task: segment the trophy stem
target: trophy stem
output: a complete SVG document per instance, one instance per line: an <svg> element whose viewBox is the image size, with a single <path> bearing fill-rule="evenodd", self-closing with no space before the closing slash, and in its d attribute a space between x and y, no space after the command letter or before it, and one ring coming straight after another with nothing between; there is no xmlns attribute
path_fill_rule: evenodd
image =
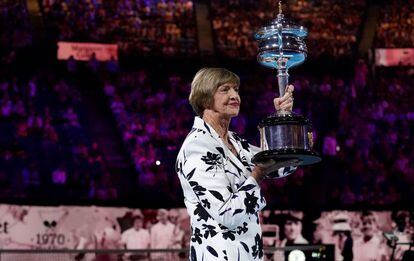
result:
<svg viewBox="0 0 414 261"><path fill-rule="evenodd" d="M278 64L278 70L277 68L278 73L277 78L278 76L278 81L279 93L280 97L283 97L285 93L286 88L288 84L289 75L287 70L286 63L286 58L280 57L277 62ZM290 112L282 110L280 110L278 114L284 115L289 114L290 114Z"/></svg>

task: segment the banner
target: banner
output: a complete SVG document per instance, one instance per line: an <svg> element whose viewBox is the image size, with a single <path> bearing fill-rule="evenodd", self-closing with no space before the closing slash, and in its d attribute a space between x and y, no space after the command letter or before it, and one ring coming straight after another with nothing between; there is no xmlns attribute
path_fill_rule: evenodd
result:
<svg viewBox="0 0 414 261"><path fill-rule="evenodd" d="M375 62L376 66L414 66L414 48L396 48L394 49L376 49L375 52Z"/></svg>
<svg viewBox="0 0 414 261"><path fill-rule="evenodd" d="M191 232L189 216L184 208L174 209L145 209L145 210L115 207L83 207L71 206L49 207L4 205L0 205L0 249L39 249L175 249L188 248L191 240ZM335 245L336 260L342 260L343 256L352 254L355 260L382 260L389 257L392 251L388 245L384 232L394 233L400 242L411 242L413 229L412 213L405 211L366 211L362 212L352 211L326 211L309 213L298 211L265 210L261 213L263 247L283 247L294 244L302 244L309 245L326 244ZM404 252L410 246L398 246L396 250L396 260L402 257ZM285 260L278 258L285 253L276 253L266 255L266 260Z"/></svg>
<svg viewBox="0 0 414 261"><path fill-rule="evenodd" d="M94 53L95 54L97 61L107 61L111 59L118 60L118 45L114 44L108 44L88 43L66 42L58 42L58 52L57 56L59 60L68 60L72 55L75 60L82 61L88 61Z"/></svg>

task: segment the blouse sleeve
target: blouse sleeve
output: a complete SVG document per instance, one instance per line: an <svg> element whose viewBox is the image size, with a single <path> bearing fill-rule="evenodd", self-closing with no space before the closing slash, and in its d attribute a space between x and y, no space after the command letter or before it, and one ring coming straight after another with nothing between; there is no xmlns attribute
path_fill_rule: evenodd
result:
<svg viewBox="0 0 414 261"><path fill-rule="evenodd" d="M206 221L210 218L215 220L227 229L235 229L251 218L257 218L257 213L267 204L262 194L259 186L253 177L247 178L244 183L240 185L234 192L227 174L224 165L224 153L221 147L216 147L207 141L196 140L188 143L184 151L183 160L178 163L177 170L183 181L188 183L192 191L196 196L198 203L196 208L193 214L200 220L204 219Z"/></svg>

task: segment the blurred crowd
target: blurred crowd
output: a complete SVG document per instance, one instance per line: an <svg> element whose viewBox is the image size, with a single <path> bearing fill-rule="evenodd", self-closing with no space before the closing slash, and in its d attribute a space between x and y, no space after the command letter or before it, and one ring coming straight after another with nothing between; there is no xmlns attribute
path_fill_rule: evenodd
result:
<svg viewBox="0 0 414 261"><path fill-rule="evenodd" d="M399 0L394 0L392 1L388 1L386 7L380 10L376 39L376 47L401 48L405 48L414 47L414 1L412 0L405 1Z"/></svg>
<svg viewBox="0 0 414 261"><path fill-rule="evenodd" d="M119 1L85 0L79 1L57 0L41 0L40 5L47 36L52 40L92 42L106 42L117 43L124 54L176 56L194 56L198 55L197 30L194 3L190 0L141 0L137 1L125 0ZM349 56L355 53L368 8L366 0L341 1L317 0L308 1L302 0L290 0L282 6L286 17L306 27L310 32L306 40L310 57L317 57L323 54L337 56ZM216 50L228 57L252 59L257 53L257 44L253 37L255 32L276 17L278 9L274 1L230 0L232 1L212 0L210 4L210 16ZM375 41L375 47L405 48L414 46L413 25L413 1L392 0L380 6ZM33 40L33 31L25 1L1 1L0 6L0 54L2 60L13 59L16 49L30 45Z"/></svg>
<svg viewBox="0 0 414 261"><path fill-rule="evenodd" d="M27 1L1 1L0 4L0 62L6 62L6 63L14 58L18 49L28 46L32 43L32 30L27 9L25 5Z"/></svg>
<svg viewBox="0 0 414 261"><path fill-rule="evenodd" d="M104 81L103 91L108 98L108 103L117 121L118 126L122 133L124 141L134 162L135 169L139 175L138 180L141 190L154 195L165 195L176 202L178 196L176 192L180 187L174 171L174 162L180 146L180 142L187 135L189 127L193 119L187 100L187 93L189 89L189 75L170 73L164 74L146 69L129 72L120 72L115 79Z"/></svg>
<svg viewBox="0 0 414 261"><path fill-rule="evenodd" d="M84 0L80 1L58 0L42 0L42 11L45 23L54 40L71 41L84 41L117 43L123 53L128 54L176 56L194 55L198 52L194 10L192 0L146 0L132 1L128 0L116 1L94 1Z"/></svg>
<svg viewBox="0 0 414 261"><path fill-rule="evenodd" d="M338 56L342 56L351 55L355 49L366 5L365 0L341 1L319 0L306 1L302 0L292 0L282 6L285 17L306 27L310 31L307 40L309 55L316 56L323 54ZM231 0L233 1L211 0L212 19L212 26L214 31L216 46L219 51L227 56L241 58L249 58L254 57L257 53L257 44L252 36L263 26L268 24L271 20L275 19L278 12L278 8L275 1Z"/></svg>
<svg viewBox="0 0 414 261"><path fill-rule="evenodd" d="M52 200L73 198L82 199L113 199L117 197L117 192L111 183L111 177L107 171L98 145L89 135L84 123L84 114L80 96L76 88L63 77L58 76L48 69L34 74L27 80L17 77L0 79L0 86L0 185L0 194L3 198L26 199L48 199Z"/></svg>

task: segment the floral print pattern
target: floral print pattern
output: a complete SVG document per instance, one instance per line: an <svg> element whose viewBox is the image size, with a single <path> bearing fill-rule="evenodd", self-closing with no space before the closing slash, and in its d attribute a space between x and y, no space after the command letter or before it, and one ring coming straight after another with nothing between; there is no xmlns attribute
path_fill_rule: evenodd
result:
<svg viewBox="0 0 414 261"><path fill-rule="evenodd" d="M219 154L212 153L208 151L207 151L206 155L202 156L201 159L206 165L211 165L205 170L207 171L217 168L221 168L220 160L221 158Z"/></svg>

